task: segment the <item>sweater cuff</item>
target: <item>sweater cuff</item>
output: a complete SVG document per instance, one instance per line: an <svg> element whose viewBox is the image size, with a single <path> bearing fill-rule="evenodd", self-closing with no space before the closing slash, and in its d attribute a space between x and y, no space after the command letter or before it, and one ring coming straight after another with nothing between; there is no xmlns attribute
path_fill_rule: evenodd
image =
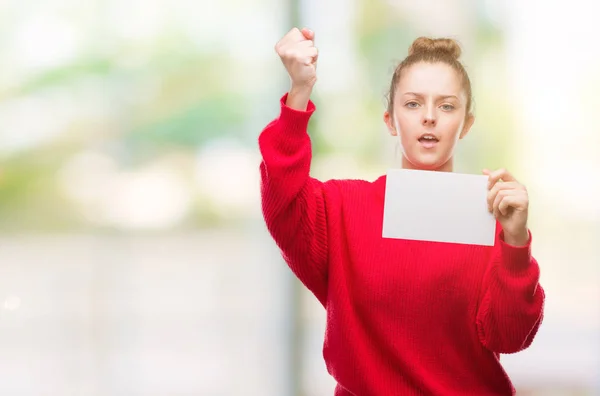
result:
<svg viewBox="0 0 600 396"><path fill-rule="evenodd" d="M280 118L282 117L291 122L298 125L303 132L306 128L309 120L312 114L315 112L316 108L315 104L309 98L307 109L303 111L301 110L294 109L286 105L287 97L288 99L289 92L283 95L280 100L280 104L281 110Z"/></svg>
<svg viewBox="0 0 600 396"><path fill-rule="evenodd" d="M308 124L311 116L314 112L316 108L313 102L309 100L306 111L303 111L294 109L286 105L288 94L287 92L280 100L280 115L269 125L277 125L278 127L274 129L267 128L259 137L259 143L261 146L265 144L277 149L280 154L290 155L296 152L299 148L304 146L306 137L308 139Z"/></svg>
<svg viewBox="0 0 600 396"><path fill-rule="evenodd" d="M280 115L267 125L260 134L258 140L261 151L268 150L268 153L263 152L263 156L282 155L286 156L293 155L303 148L310 148L310 141L307 143L309 136L307 132L309 120L312 114L315 110L315 105L310 99L306 111L296 110L286 105L288 94L287 92L280 100Z"/></svg>
<svg viewBox="0 0 600 396"><path fill-rule="evenodd" d="M502 264L506 269L514 271L526 270L531 263L531 248L532 236L530 230L528 230L528 240L526 244L522 246L513 246L504 241L504 231L501 231L499 235L499 241L501 252Z"/></svg>

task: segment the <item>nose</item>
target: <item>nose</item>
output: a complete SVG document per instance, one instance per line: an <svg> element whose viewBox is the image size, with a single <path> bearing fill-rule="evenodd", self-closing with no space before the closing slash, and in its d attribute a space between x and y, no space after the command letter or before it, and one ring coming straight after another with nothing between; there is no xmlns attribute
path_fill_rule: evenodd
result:
<svg viewBox="0 0 600 396"><path fill-rule="evenodd" d="M427 114L423 117L422 124L425 126L435 126L436 124L436 120L433 114Z"/></svg>

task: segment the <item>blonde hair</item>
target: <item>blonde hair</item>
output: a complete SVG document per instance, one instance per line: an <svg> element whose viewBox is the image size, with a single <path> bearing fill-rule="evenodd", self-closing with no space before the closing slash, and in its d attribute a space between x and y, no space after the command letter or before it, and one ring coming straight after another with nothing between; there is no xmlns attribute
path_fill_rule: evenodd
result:
<svg viewBox="0 0 600 396"><path fill-rule="evenodd" d="M449 65L458 73L461 78L463 88L467 97L466 115L470 114L472 110L472 93L470 79L464 67L459 59L462 52L460 46L455 40L448 38L436 38L420 37L413 41L409 48L408 55L396 68L392 78L388 95L388 112L393 115L393 108L395 87L400 79L402 72L409 67L417 63L423 62L430 63L443 63Z"/></svg>

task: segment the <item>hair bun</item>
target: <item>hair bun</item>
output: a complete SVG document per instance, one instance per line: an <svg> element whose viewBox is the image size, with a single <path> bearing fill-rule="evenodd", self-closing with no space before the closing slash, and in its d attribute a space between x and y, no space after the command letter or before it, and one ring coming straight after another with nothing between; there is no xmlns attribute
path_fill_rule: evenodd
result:
<svg viewBox="0 0 600 396"><path fill-rule="evenodd" d="M418 37L412 44L409 49L409 56L417 53L428 54L443 54L458 60L462 52L460 46L455 40L447 38L438 38L434 39L426 37Z"/></svg>

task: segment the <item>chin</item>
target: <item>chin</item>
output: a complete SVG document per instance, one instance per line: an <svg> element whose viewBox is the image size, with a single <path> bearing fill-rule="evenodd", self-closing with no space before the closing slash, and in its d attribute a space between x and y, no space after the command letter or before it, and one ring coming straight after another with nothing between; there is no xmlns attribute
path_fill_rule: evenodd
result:
<svg viewBox="0 0 600 396"><path fill-rule="evenodd" d="M417 163L419 164L415 164L417 169L423 170L434 171L440 169L443 165L444 164L436 163L431 164L429 163Z"/></svg>
<svg viewBox="0 0 600 396"><path fill-rule="evenodd" d="M408 162L416 169L433 171L438 170L446 165L449 159L441 158L407 158Z"/></svg>

